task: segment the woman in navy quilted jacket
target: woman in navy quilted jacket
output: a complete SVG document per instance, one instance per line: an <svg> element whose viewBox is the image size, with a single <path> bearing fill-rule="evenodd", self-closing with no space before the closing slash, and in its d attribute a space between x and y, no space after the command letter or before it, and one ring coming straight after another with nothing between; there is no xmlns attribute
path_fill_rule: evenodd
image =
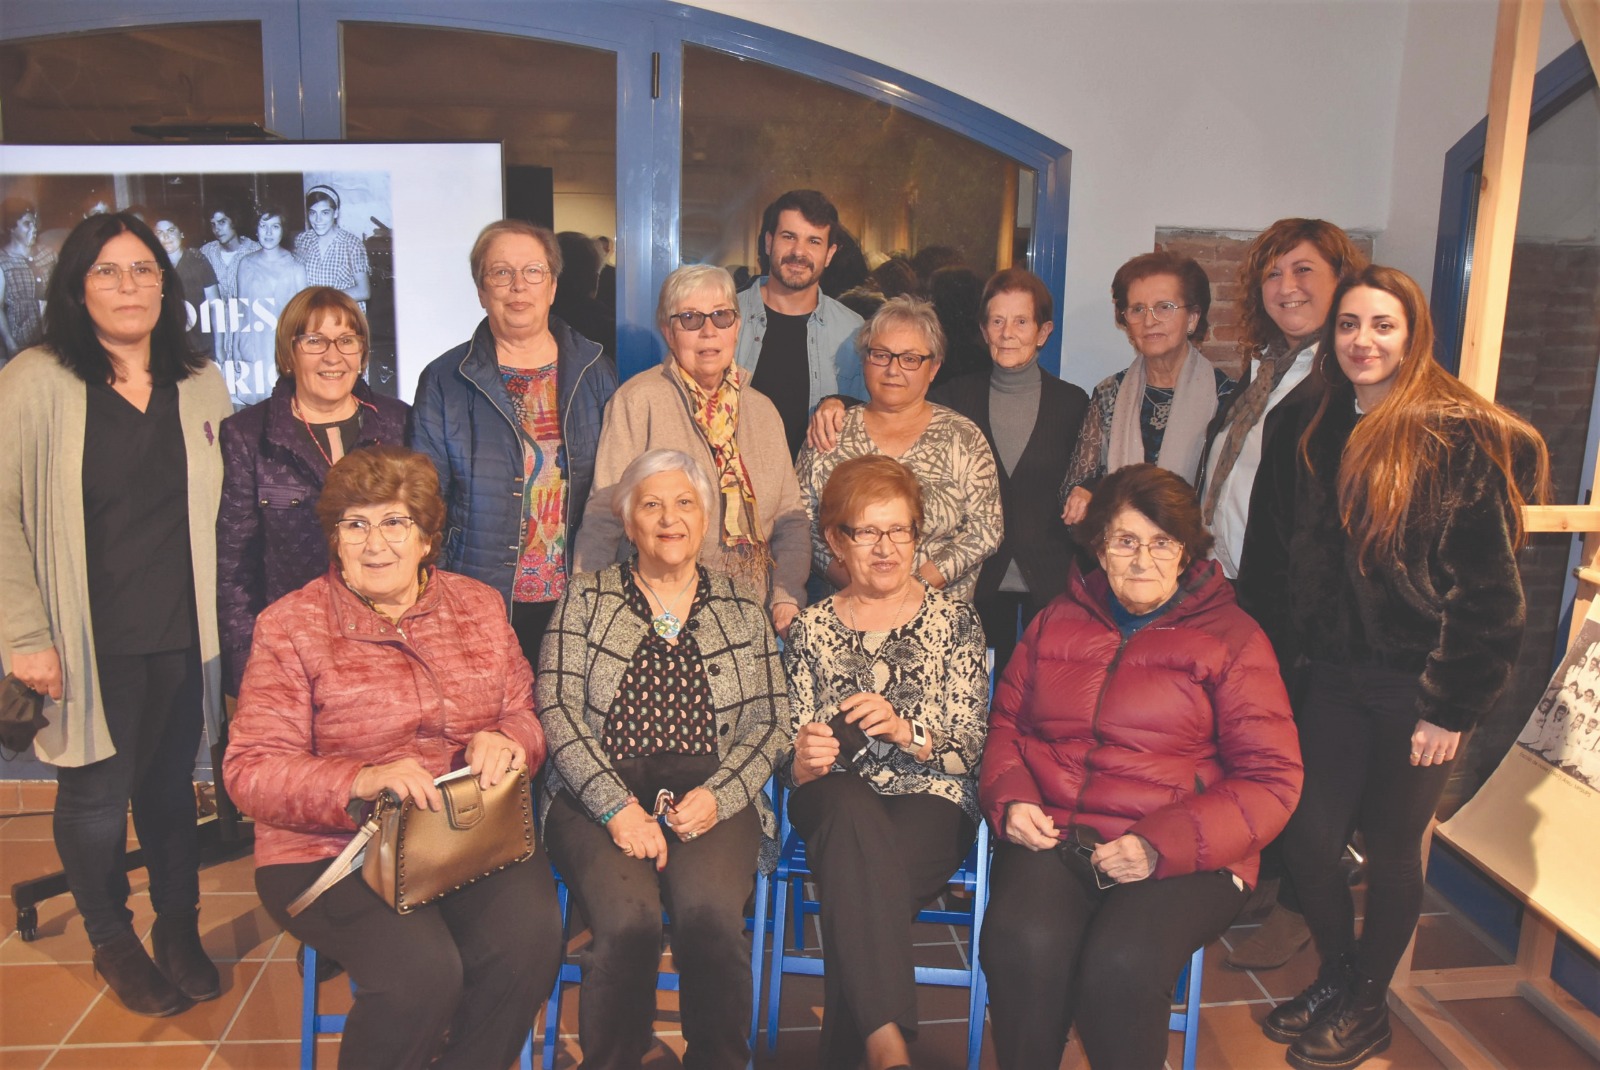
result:
<svg viewBox="0 0 1600 1070"><path fill-rule="evenodd" d="M1066 591L1033 619L998 687L980 779L980 805L1003 839L997 846L980 958L988 977L996 1053L1002 1068L1056 1066L1074 1022L1091 1065L1159 1069L1167 1053L1166 1027L1174 981L1192 952L1228 927L1257 876L1259 849L1282 830L1300 795L1302 767L1289 705L1271 646L1257 624L1236 605L1231 586L1207 554L1211 544L1189 484L1154 464L1124 467L1103 479L1076 534L1098 557L1102 569L1085 576L1075 565Z"/></svg>
<svg viewBox="0 0 1600 1070"><path fill-rule="evenodd" d="M236 697L250 651L256 617L267 606L325 573L329 566L327 545L314 510L329 468L347 453L361 447L405 444L411 407L398 399L376 395L364 379L369 353L369 328L358 304L338 289L320 286L303 289L287 302L278 320L275 357L279 377L270 397L223 420L220 430L224 462L223 496L217 519L219 617L226 693Z"/></svg>
<svg viewBox="0 0 1600 1070"><path fill-rule="evenodd" d="M526 659L537 665L539 645L572 571L572 552L592 483L604 407L619 385L613 356L550 313L563 263L559 244L551 230L518 220L502 220L484 227L470 253L471 270L485 316L470 340L438 357L422 372L417 389L414 448L431 458L437 469L449 513L441 566L485 582L502 594Z"/></svg>

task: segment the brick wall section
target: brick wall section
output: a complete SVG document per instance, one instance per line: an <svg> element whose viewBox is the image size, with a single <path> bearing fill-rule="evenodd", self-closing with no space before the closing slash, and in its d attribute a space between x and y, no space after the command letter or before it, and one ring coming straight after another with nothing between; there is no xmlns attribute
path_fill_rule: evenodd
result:
<svg viewBox="0 0 1600 1070"><path fill-rule="evenodd" d="M1530 421L1543 435L1550 450L1554 503L1574 503L1584 475L1583 463L1600 349L1600 247L1518 243L1514 253L1496 399ZM1566 649L1566 632L1559 619L1571 536L1547 534L1532 537L1520 560L1528 605L1528 627L1513 679L1494 714L1475 735L1461 787L1467 795L1498 765L1525 723L1546 684L1554 658Z"/></svg>
<svg viewBox="0 0 1600 1070"><path fill-rule="evenodd" d="M1200 347L1209 359L1236 378L1243 370L1244 358L1239 351L1239 304L1244 292L1238 282L1238 272L1247 248L1259 232L1158 228L1155 237L1155 248L1194 258L1206 272L1211 283L1212 299L1209 315L1211 329L1209 337ZM1374 248L1371 235L1351 233L1352 241L1370 257Z"/></svg>

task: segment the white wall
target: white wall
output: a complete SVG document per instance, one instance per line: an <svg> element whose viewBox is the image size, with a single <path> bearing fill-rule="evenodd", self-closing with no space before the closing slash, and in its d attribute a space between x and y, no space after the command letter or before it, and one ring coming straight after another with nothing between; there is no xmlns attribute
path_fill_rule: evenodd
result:
<svg viewBox="0 0 1600 1070"><path fill-rule="evenodd" d="M814 39L901 69L997 110L1073 150L1066 294L1059 314L1065 377L1086 386L1126 363L1131 351L1109 316L1109 281L1120 262L1150 248L1158 225L1255 231L1286 215L1319 216L1349 228L1379 232L1378 255L1429 283L1444 151L1484 115L1496 8L1493 0L697 0L700 6ZM1545 60L1573 40L1553 0L1546 17Z"/></svg>

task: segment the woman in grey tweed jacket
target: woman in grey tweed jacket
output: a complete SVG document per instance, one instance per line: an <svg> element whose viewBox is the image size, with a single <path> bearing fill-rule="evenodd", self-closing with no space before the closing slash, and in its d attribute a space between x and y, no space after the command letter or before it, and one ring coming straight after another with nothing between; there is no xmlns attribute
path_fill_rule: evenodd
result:
<svg viewBox="0 0 1600 1070"><path fill-rule="evenodd" d="M611 502L639 553L633 561L571 578L541 650L535 697L550 751L542 804L548 853L583 906L593 930L578 1031L586 1066L637 1066L650 1046L663 908L672 916L674 960L679 971L687 1066L743 1068L750 1055L744 1030L752 1009L743 908L752 890L759 846L776 833L763 787L787 738L787 684L761 594L699 565L697 559L717 498L696 460L676 450L653 450L627 466Z"/></svg>

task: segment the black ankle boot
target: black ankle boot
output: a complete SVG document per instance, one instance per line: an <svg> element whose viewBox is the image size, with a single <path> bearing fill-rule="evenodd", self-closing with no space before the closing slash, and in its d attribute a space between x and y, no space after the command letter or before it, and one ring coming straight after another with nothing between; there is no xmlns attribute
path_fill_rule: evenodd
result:
<svg viewBox="0 0 1600 1070"><path fill-rule="evenodd" d="M1349 987L1340 998L1334 1011L1314 1025L1292 1044L1287 1054L1288 1063L1302 1070L1349 1070L1370 1057L1387 1049L1392 1038L1386 999L1387 987L1369 978L1363 978Z"/></svg>
<svg viewBox="0 0 1600 1070"><path fill-rule="evenodd" d="M1291 1044L1307 1032L1311 1027L1331 1013L1350 983L1350 963L1345 957L1323 965L1316 980L1296 997L1274 1008L1263 1021L1263 1031L1268 1038L1280 1043Z"/></svg>
<svg viewBox="0 0 1600 1070"><path fill-rule="evenodd" d="M156 966L132 929L93 950L94 971L106 981L113 994L130 1012L151 1017L167 1017L181 1012L190 1006L189 1000Z"/></svg>
<svg viewBox="0 0 1600 1070"><path fill-rule="evenodd" d="M152 933L155 963L163 974L189 999L197 1002L215 999L222 993L218 970L205 951L199 934L197 912L174 916L158 915Z"/></svg>

